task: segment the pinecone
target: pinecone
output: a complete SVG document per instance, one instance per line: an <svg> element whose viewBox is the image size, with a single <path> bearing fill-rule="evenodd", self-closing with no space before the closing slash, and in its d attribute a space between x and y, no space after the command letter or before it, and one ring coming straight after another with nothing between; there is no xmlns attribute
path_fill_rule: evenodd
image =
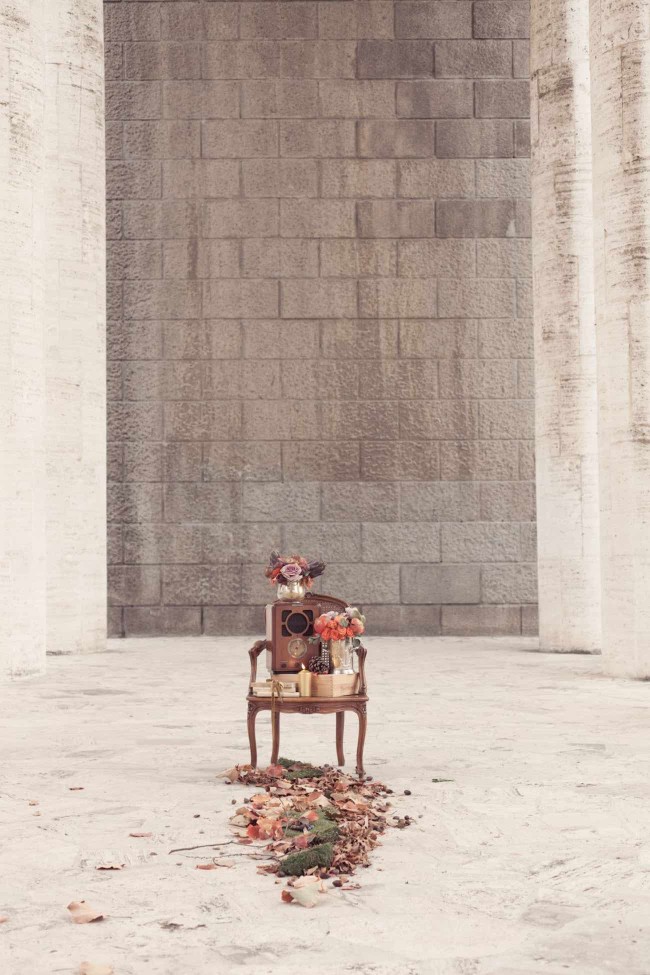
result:
<svg viewBox="0 0 650 975"><path fill-rule="evenodd" d="M320 675L329 673L329 664L320 656L319 656L313 658L309 661L308 668L314 674Z"/></svg>

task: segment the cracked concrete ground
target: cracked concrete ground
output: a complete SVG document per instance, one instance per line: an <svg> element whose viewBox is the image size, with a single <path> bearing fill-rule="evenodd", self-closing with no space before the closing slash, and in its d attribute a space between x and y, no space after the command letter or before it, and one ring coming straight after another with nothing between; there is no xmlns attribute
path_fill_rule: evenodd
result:
<svg viewBox="0 0 650 975"><path fill-rule="evenodd" d="M650 761L648 751L650 684L603 678L598 658L534 654L535 641L522 639L369 639L369 727L366 751L367 771L396 790L396 810L417 818L410 830L389 830L357 892L327 894L314 911L280 903L280 889L245 857L233 859L234 869L196 871L196 860L167 852L178 847L227 839L232 797L246 794L214 778L217 771L248 758L244 703L249 639L182 639L113 641L107 654L50 658L46 677L2 686L0 807L1 852L0 895L0 971L5 975L76 973L81 960L109 963L117 975L218 975L231 972L402 975L647 975L650 971ZM334 717L291 716L283 718L281 753L318 762L334 761ZM72 925L65 905L80 898L107 913L107 920L89 925ZM258 719L261 763L269 759L268 715ZM126 861L120 872L96 871L96 864L108 858ZM348 718L345 755L353 762L356 729ZM151 832L152 838L129 838L132 831Z"/></svg>

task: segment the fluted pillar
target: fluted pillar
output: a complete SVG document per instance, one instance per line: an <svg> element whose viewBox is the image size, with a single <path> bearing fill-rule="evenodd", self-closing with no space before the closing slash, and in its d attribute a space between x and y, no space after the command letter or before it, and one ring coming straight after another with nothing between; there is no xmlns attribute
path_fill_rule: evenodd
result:
<svg viewBox="0 0 650 975"><path fill-rule="evenodd" d="M105 243L102 0L14 0L0 8L0 347L0 675L23 676L43 670L46 650L59 653L103 647L106 622L105 539Z"/></svg>
<svg viewBox="0 0 650 975"><path fill-rule="evenodd" d="M590 13L594 181L594 207L601 492L603 636L604 669L615 675L650 678L650 0L591 0Z"/></svg>
<svg viewBox="0 0 650 975"><path fill-rule="evenodd" d="M41 671L45 660L46 605L45 488L46 457L44 427L45 401L44 325L46 300L44 293L44 222L45 136L43 123L45 100L45 3L28 0L16 0L0 9L0 289L0 510L0 675L21 676Z"/></svg>
<svg viewBox="0 0 650 975"><path fill-rule="evenodd" d="M101 0L47 0L46 112L46 284L48 312L46 326L47 474L47 651L61 653L102 649L106 641L106 445L105 380L105 182L103 15Z"/></svg>
<svg viewBox="0 0 650 975"><path fill-rule="evenodd" d="M531 112L537 507L540 649L561 652L597 652L601 647L600 604L597 413L594 296L588 5L574 0L533 0L531 10Z"/></svg>

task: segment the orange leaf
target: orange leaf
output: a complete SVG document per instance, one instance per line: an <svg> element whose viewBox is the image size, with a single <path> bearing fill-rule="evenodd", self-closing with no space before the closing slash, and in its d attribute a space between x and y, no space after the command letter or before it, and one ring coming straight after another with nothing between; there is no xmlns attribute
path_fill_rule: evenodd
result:
<svg viewBox="0 0 650 975"><path fill-rule="evenodd" d="M216 863L207 863L205 864L197 864L195 869L200 870L213 870L218 868Z"/></svg>
<svg viewBox="0 0 650 975"><path fill-rule="evenodd" d="M290 892L286 889L281 890L281 898L283 902L288 903L292 903L293 899Z"/></svg>
<svg viewBox="0 0 650 975"><path fill-rule="evenodd" d="M79 971L79 975L113 975L114 970L112 966L108 965L89 962L85 961L80 964Z"/></svg>
<svg viewBox="0 0 650 975"><path fill-rule="evenodd" d="M252 824L247 827L246 833L250 840L260 839L260 831L258 826Z"/></svg>
<svg viewBox="0 0 650 975"><path fill-rule="evenodd" d="M284 768L279 765L271 765L266 769L266 773L271 776L281 778L284 774Z"/></svg>
<svg viewBox="0 0 650 975"><path fill-rule="evenodd" d="M0 924L5 923L8 921L9 921L9 917L4 915L0 915Z"/></svg>
<svg viewBox="0 0 650 975"><path fill-rule="evenodd" d="M74 923L83 924L101 920L104 918L103 914L94 910L84 900L77 902L73 901L66 907L71 914L71 918Z"/></svg>
<svg viewBox="0 0 650 975"><path fill-rule="evenodd" d="M306 849L310 842L311 837L307 834L302 834L296 838L294 842L294 846L298 849Z"/></svg>
<svg viewBox="0 0 650 975"><path fill-rule="evenodd" d="M153 834L150 832L139 832L136 831L128 833L130 837L139 838L147 838L152 837Z"/></svg>
<svg viewBox="0 0 650 975"><path fill-rule="evenodd" d="M318 819L318 815L316 811L310 810L301 817L309 822L313 822Z"/></svg>

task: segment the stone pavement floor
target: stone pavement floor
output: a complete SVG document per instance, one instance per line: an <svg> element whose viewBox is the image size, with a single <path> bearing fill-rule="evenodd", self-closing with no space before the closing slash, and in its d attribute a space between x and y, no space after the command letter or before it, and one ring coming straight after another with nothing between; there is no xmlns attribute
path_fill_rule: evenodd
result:
<svg viewBox="0 0 650 975"><path fill-rule="evenodd" d="M650 971L650 685L601 677L599 658L538 654L532 639L369 639L369 731L366 750L367 771L396 790L395 810L416 817L411 829L388 831L357 891L328 893L313 911L282 903L274 878L257 875L255 861L233 858L234 869L196 871L194 855L169 854L170 849L228 839L231 798L245 796L242 786L226 786L214 773L248 759L244 699L247 677L247 638L112 640L108 653L49 659L47 676L1 687L0 896L0 972L4 975L74 975L83 960L112 964L116 975L217 975L230 972L401 975L647 975ZM334 761L334 717L294 716L283 718L281 755L319 762ZM106 913L107 920L87 925L71 924L65 905L80 898ZM257 720L261 762L267 762L270 750L269 718ZM348 717L345 756L353 766L356 728ZM97 871L96 864L108 858L127 862L122 871ZM151 832L152 838L129 838L132 831Z"/></svg>

